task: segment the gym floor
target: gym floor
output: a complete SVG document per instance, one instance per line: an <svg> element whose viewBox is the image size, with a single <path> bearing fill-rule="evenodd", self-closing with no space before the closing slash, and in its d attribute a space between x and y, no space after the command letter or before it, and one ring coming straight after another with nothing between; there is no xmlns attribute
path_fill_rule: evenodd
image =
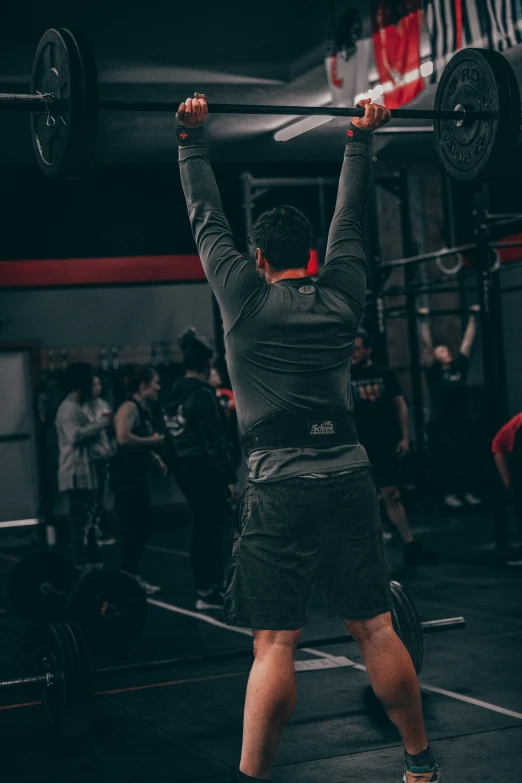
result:
<svg viewBox="0 0 522 783"><path fill-rule="evenodd" d="M443 557L438 565L403 568L401 564L401 546L393 539L387 545L391 573L412 593L422 620L462 614L467 618L467 629L425 637L425 660L420 679L429 736L449 782L514 781L522 764L522 566L500 568L491 556L491 514L480 514L459 518L437 516L420 507L411 514L419 542L438 550ZM202 664L101 678L94 683L97 692L95 728L88 738L72 745L51 735L34 692L3 692L0 704L0 730L3 742L1 776L36 782L105 783L185 783L189 781L225 783L240 752L243 701L249 666L249 658L222 663ZM298 674L298 704L293 718L284 734L272 780L277 781L357 781L361 783L397 782L401 779L402 751L398 736L374 699L356 645L350 644L298 652L297 658L325 668L305 670ZM188 527L157 527L147 548L144 577L163 586L162 592L152 599L146 630L124 655L94 658L95 666L251 647L247 631L226 627L219 612L195 613L188 554ZM38 631L11 614L2 619L2 680L34 671ZM325 619L318 596L312 595L303 640L341 633L339 621ZM0 577L6 576L17 553L0 552ZM117 547L107 548L107 562L116 562Z"/></svg>

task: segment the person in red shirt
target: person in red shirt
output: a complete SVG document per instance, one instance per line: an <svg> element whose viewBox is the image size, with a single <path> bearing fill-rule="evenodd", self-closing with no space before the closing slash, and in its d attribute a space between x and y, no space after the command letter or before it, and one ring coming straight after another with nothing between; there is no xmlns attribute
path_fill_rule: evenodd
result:
<svg viewBox="0 0 522 783"><path fill-rule="evenodd" d="M496 467L503 484L509 495L513 498L520 538L522 539L522 413L519 413L504 425L495 436L492 443L492 450Z"/></svg>

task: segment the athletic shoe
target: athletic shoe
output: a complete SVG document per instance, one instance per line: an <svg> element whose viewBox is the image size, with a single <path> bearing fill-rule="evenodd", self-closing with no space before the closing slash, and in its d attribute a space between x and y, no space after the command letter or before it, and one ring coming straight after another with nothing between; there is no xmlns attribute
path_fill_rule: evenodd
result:
<svg viewBox="0 0 522 783"><path fill-rule="evenodd" d="M436 761L434 770L432 766L414 766L409 769L405 768L403 779L403 783L441 783L440 765Z"/></svg>
<svg viewBox="0 0 522 783"><path fill-rule="evenodd" d="M464 499L467 504L471 506L477 506L482 505L482 500L470 492L469 492L465 494L464 495Z"/></svg>
<svg viewBox="0 0 522 783"><path fill-rule="evenodd" d="M111 546L117 543L117 539L113 537L110 537L106 538L98 538L97 542L99 547L100 546Z"/></svg>
<svg viewBox="0 0 522 783"><path fill-rule="evenodd" d="M147 582L141 577L137 576L136 578L139 584L147 595L152 595L160 591L161 587L156 585L152 585Z"/></svg>
<svg viewBox="0 0 522 783"><path fill-rule="evenodd" d="M198 592L198 597L195 606L196 610L222 609L224 601L222 593L215 589L205 592Z"/></svg>
<svg viewBox="0 0 522 783"><path fill-rule="evenodd" d="M449 494L444 497L444 504L447 508L451 508L455 509L462 508L463 504L462 502L456 494Z"/></svg>
<svg viewBox="0 0 522 783"><path fill-rule="evenodd" d="M403 552L403 562L409 565L418 564L431 564L436 563L439 559L439 555L431 550L425 548L415 540L406 544L405 544Z"/></svg>

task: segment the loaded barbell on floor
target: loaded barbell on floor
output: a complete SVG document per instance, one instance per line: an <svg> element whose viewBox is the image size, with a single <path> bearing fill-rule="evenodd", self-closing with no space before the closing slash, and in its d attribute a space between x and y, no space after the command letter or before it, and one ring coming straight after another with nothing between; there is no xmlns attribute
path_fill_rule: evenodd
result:
<svg viewBox="0 0 522 783"><path fill-rule="evenodd" d="M105 650L114 645L128 644L136 639L145 625L148 606L145 593L134 577L120 571L95 566L83 573L61 554L51 551L31 553L16 565L10 575L7 590L10 605L19 616L31 622L44 625L67 618L77 623L81 628L87 640L94 648Z"/></svg>
<svg viewBox="0 0 522 783"><path fill-rule="evenodd" d="M176 112L179 102L100 100L96 65L89 43L82 33L61 28L48 30L39 41L33 65L30 94L0 94L0 108L32 112L31 125L33 144L39 167L46 175L67 178L78 177L89 162L95 146L99 111ZM457 52L445 68L438 85L433 110L397 109L391 112L393 119L433 120L438 152L443 165L450 175L459 180L473 180L494 173L500 173L512 163L519 137L521 104L519 87L512 67L502 54L491 50L467 49ZM361 108L230 104L217 103L208 105L210 113L360 117L364 112Z"/></svg>
<svg viewBox="0 0 522 783"><path fill-rule="evenodd" d="M247 648L176 658L106 667L92 672L84 637L79 625L69 622L62 622L51 625L47 628L41 664L41 672L37 675L0 682L0 689L27 688L41 688L42 701L48 721L53 731L65 738L74 739L79 738L88 732L91 724L92 700L93 695L92 682L93 675L99 677L190 665L207 664L252 657L252 648ZM411 598L398 582L392 581L390 587L392 621L396 631L408 650L418 674L421 668L423 659L423 634L465 628L465 620L462 616L421 622ZM298 642L298 649L341 644L354 640L348 633L340 635Z"/></svg>

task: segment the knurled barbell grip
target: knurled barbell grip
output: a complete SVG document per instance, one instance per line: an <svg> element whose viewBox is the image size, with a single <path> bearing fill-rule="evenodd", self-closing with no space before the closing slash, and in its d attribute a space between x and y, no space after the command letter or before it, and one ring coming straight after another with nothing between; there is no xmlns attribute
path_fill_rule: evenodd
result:
<svg viewBox="0 0 522 783"><path fill-rule="evenodd" d="M48 679L47 675L39 675L35 676L14 679L0 682L0 690L15 688L31 687L43 685L48 683Z"/></svg>
<svg viewBox="0 0 522 783"><path fill-rule="evenodd" d="M0 110L33 111L44 110L49 107L54 103L58 103L51 95L29 94L16 94L0 93Z"/></svg>

